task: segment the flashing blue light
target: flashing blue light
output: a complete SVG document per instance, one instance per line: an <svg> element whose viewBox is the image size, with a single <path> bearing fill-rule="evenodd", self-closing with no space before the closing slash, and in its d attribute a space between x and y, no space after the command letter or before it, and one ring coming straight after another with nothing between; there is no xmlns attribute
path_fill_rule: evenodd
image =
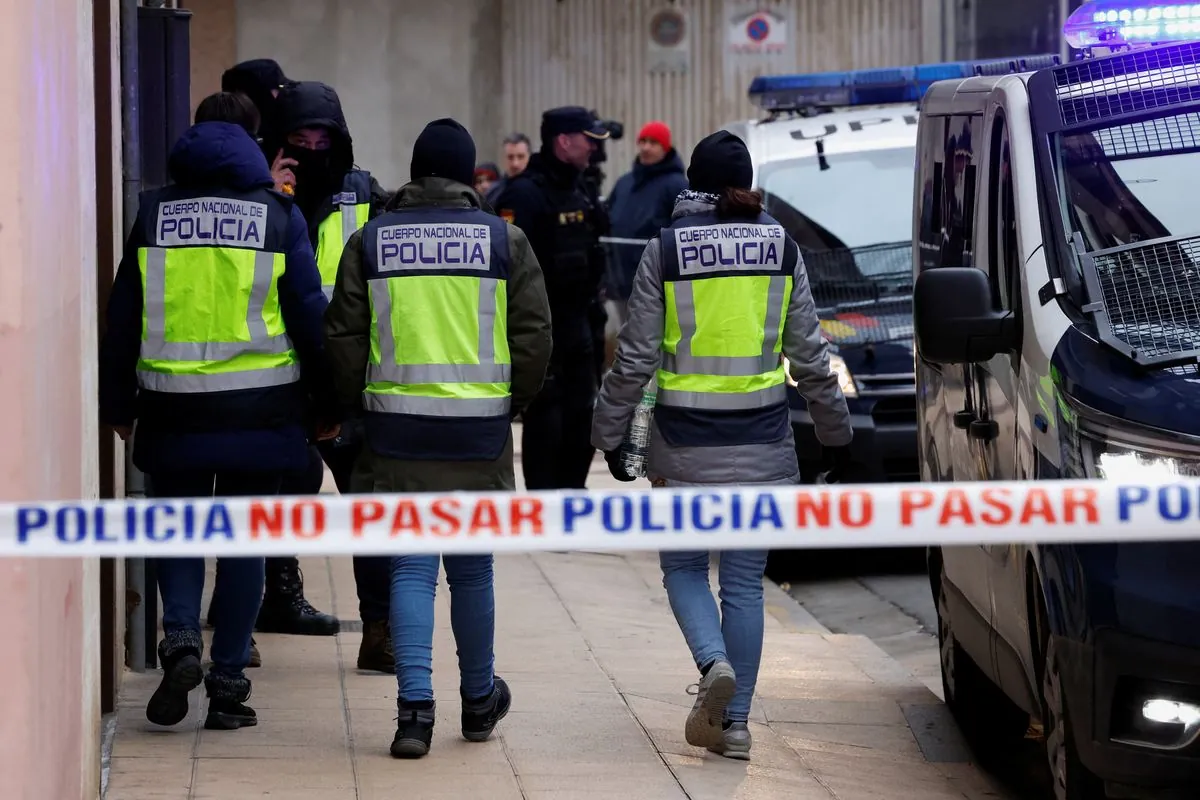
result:
<svg viewBox="0 0 1200 800"><path fill-rule="evenodd" d="M807 108L827 108L919 102L931 85L938 81L971 77L977 75L1033 70L1058 63L1057 56L1047 55L998 60L940 63L902 67L796 75L762 76L755 78L749 90L750 99L758 108L768 111L786 111Z"/></svg>
<svg viewBox="0 0 1200 800"><path fill-rule="evenodd" d="M1189 0L1090 0L1071 14L1063 28L1064 37L1073 48L1084 50L1094 47L1115 47L1159 44L1200 39L1200 3Z"/></svg>

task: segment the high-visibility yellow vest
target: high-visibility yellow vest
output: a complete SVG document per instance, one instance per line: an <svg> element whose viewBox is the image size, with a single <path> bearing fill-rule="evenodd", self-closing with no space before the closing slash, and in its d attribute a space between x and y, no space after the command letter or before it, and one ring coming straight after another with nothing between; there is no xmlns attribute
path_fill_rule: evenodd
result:
<svg viewBox="0 0 1200 800"><path fill-rule="evenodd" d="M332 297L338 268L345 245L351 236L365 225L369 218L370 210L370 174L362 170L350 170L345 175L342 191L332 197L333 210L318 226L317 244L315 253L321 278L322 289L327 299Z"/></svg>
<svg viewBox="0 0 1200 800"><path fill-rule="evenodd" d="M507 331L507 287L509 259L507 225L496 217L476 209L413 209L389 212L366 224L363 235L364 267L372 315L370 353L363 401L372 448L394 458L452 460L493 460L499 457L510 433L511 365Z"/></svg>
<svg viewBox="0 0 1200 800"><path fill-rule="evenodd" d="M683 217L661 232L661 245L665 304L665 322L660 365L657 375L657 424L668 442L679 445L713 445L775 441L787 418L786 378L781 356L783 330L799 251L779 223L765 215L751 222L720 221L713 213ZM728 424L733 416L742 418L738 424Z"/></svg>
<svg viewBox="0 0 1200 800"><path fill-rule="evenodd" d="M137 375L142 390L165 393L210 393L274 387L298 382L300 374L298 359L285 328L278 295L278 282L286 267L284 245L289 211L266 190L243 193L190 192L173 187L147 196L154 210L142 216L147 222L146 241L154 243L138 249L143 297L143 325Z"/></svg>

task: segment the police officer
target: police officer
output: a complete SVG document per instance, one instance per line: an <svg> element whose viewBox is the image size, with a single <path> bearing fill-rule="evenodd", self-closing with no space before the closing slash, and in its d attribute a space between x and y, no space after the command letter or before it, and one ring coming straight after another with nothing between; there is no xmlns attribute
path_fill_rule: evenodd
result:
<svg viewBox="0 0 1200 800"><path fill-rule="evenodd" d="M496 202L498 214L524 231L543 270L552 311L554 346L549 375L540 394L523 413L522 467L528 489L585 488L594 450L589 441L592 408L598 386L595 347L595 323L605 263L599 241L601 221L595 200L586 189L580 175L588 168L598 143L609 136L608 130L586 108L573 106L553 109L542 115L540 152L533 155L526 170L510 181Z"/></svg>
<svg viewBox="0 0 1200 800"><path fill-rule="evenodd" d="M254 138L258 124L257 110L245 95L221 94L206 98L197 111L197 123L182 136L170 155L171 186L144 195L112 289L100 362L101 418L126 440L136 419L138 426L132 461L147 474L149 491L156 497L199 497L278 494L284 473L307 464L301 367L322 418L317 435L328 438L338 434L320 330L325 302L302 215L290 199L275 192L268 166ZM203 680L211 699L205 727L228 730L257 724L255 712L246 705L251 685L244 672L249 660L252 631L263 593L263 558L220 559L215 591L211 670L205 677L201 667L200 605L206 571L203 557L160 559L157 571L163 606L164 638L158 648L164 678L145 709L149 721L165 726L180 723L188 712L188 693Z"/></svg>
<svg viewBox="0 0 1200 800"><path fill-rule="evenodd" d="M453 119L430 122L414 144L409 183L400 189L386 214L368 223L347 245L325 322L326 344L334 369L336 390L344 407L365 409L372 489L377 492L514 491L515 485L511 419L533 399L542 383L551 350L550 312L541 270L523 232L483 210L472 183L476 147L469 133ZM391 614L398 686L398 726L390 751L397 758L421 757L429 751L435 717L431 670L435 591L439 568L438 555L398 556L391 561ZM494 599L491 554L444 556L460 670L461 732L468 741L485 741L510 707L509 687L493 673Z"/></svg>
<svg viewBox="0 0 1200 800"><path fill-rule="evenodd" d="M352 140L338 94L331 86L317 82L293 82L283 87L274 101L274 139L264 139L265 152L274 154L278 164L292 164L275 173L281 190L291 189L307 221L309 238L315 250L324 294L330 298L345 243L369 219L381 213L389 196L368 172L355 167ZM331 635L339 630L338 620L313 608L304 597L302 577L295 558L268 559L267 594L257 628L265 632ZM355 556L353 560L363 631L357 667L391 674L395 670L388 627L389 562L383 557ZM353 469L362 449L361 424L348 419L341 437L331 442L319 443L311 450L309 470L285 480L285 494L314 494L320 491L323 480L322 460L329 468L341 493L350 493Z"/></svg>
<svg viewBox="0 0 1200 800"><path fill-rule="evenodd" d="M691 188L679 196L670 225L645 248L634 282L613 368L606 376L596 409L592 440L606 455L612 474L622 481L634 480L624 470L617 452L645 388L657 374L658 390L646 472L655 485L795 484L800 476L791 429L781 354L790 362L792 375L807 403L831 467L846 469L852 432L846 402L832 372L799 249L778 222L762 211L762 194L751 191L752 161L743 140L723 130L702 140L695 149L687 175ZM720 556L720 614L709 588L709 552L663 552L660 557L668 597L701 676L697 698L685 725L686 742L735 759L750 758L751 738L747 723L763 645L763 582L767 550L723 551Z"/></svg>

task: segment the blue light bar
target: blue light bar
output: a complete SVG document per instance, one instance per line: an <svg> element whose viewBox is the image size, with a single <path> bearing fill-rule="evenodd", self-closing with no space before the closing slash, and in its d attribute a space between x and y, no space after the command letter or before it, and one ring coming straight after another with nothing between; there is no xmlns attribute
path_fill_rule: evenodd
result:
<svg viewBox="0 0 1200 800"><path fill-rule="evenodd" d="M1159 44L1200 39L1200 4L1191 0L1093 0L1085 3L1071 14L1063 28L1064 37L1073 48L1084 50L1094 47L1117 47Z"/></svg>
<svg viewBox="0 0 1200 800"><path fill-rule="evenodd" d="M750 101L764 111L786 111L807 108L825 108L919 102L930 86L937 81L1034 70L1059 63L1056 55L1045 55L1005 59L940 63L901 67L795 75L761 76L754 79L749 90Z"/></svg>

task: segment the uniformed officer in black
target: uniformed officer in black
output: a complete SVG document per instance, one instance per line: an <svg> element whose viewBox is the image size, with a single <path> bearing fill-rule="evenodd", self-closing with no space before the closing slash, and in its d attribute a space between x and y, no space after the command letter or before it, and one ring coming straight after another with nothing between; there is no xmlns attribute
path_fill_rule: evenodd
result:
<svg viewBox="0 0 1200 800"><path fill-rule="evenodd" d="M590 442L591 415L598 387L592 317L604 274L604 261L599 242L601 220L581 179L599 142L610 136L608 130L587 108L572 106L549 110L543 115L541 127L542 146L523 173L509 181L494 203L499 215L524 231L543 270L550 303L553 329L553 351L547 379L539 395L523 413L522 466L527 489L585 488L594 450Z"/></svg>

